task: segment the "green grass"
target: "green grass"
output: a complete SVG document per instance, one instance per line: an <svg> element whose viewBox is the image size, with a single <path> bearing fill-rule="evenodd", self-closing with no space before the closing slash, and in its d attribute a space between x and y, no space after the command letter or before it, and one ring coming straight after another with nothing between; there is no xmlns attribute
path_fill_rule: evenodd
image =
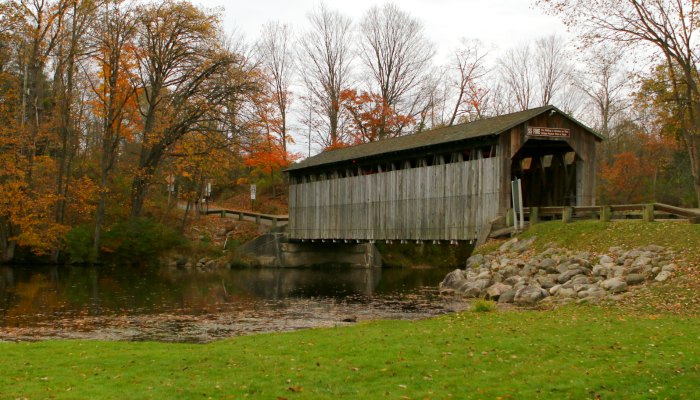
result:
<svg viewBox="0 0 700 400"><path fill-rule="evenodd" d="M686 222L662 222L646 223L639 221L618 221L607 223L596 221L583 221L567 224L557 221L538 224L533 226L521 235L524 239L533 236L539 237L536 244L540 249L550 242L555 242L564 247L573 249L605 252L609 247L616 246L630 248L654 244L670 248L680 253L688 255L695 259L700 259L700 224L693 225Z"/></svg>
<svg viewBox="0 0 700 400"><path fill-rule="evenodd" d="M112 398L237 398L250 397L270 399L349 398L558 398L665 398L690 398L695 395L700 374L700 320L669 315L629 315L613 309L578 306L547 312L540 311L485 313L469 312L416 322L386 321L360 324L349 328L321 329L243 337L204 345L75 341L51 341L36 343L0 344L0 398Z"/></svg>

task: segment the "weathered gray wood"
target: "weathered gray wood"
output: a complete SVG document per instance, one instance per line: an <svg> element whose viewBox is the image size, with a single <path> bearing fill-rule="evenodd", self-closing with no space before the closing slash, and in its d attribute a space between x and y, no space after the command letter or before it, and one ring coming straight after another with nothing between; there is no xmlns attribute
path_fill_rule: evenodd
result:
<svg viewBox="0 0 700 400"><path fill-rule="evenodd" d="M484 159L477 155L473 161L460 161L447 164L439 162L435 165L412 168L363 175L349 170L356 175L339 178L331 174L327 179L312 181L302 181L291 185L289 199L290 221L288 227L291 239L374 240L413 240L418 241L445 240L475 240L482 229L499 213L499 186L501 178L500 160L495 157Z"/></svg>

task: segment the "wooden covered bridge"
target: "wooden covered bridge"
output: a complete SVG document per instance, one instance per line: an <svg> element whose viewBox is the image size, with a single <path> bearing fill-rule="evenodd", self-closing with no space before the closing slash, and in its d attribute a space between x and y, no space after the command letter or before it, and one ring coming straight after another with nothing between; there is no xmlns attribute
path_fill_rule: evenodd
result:
<svg viewBox="0 0 700 400"><path fill-rule="evenodd" d="M510 206L512 178L522 179L524 206L585 206L594 204L595 184L595 145L603 139L598 134L553 106L534 109L361 145L324 152L287 168L290 180L288 233L290 241L345 241L362 242L410 240L439 242L472 241L478 238L481 231L499 216L504 215Z"/></svg>

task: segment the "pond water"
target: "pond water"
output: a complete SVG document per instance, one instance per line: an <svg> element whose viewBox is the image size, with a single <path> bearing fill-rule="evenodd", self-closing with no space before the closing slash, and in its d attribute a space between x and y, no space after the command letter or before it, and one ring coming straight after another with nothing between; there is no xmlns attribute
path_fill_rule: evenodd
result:
<svg viewBox="0 0 700 400"><path fill-rule="evenodd" d="M466 308L464 303L438 297L437 286L449 270L432 268L416 269L352 269L342 268L266 269L238 269L202 272L165 268L99 267L62 267L0 268L0 340L9 341L63 338L143 341L206 342L217 339L252 333L291 330L304 328L342 326L369 319L418 319Z"/></svg>

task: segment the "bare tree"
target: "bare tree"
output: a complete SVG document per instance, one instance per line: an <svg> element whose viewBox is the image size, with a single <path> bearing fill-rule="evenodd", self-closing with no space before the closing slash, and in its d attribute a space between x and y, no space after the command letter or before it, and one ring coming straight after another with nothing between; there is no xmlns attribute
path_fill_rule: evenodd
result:
<svg viewBox="0 0 700 400"><path fill-rule="evenodd" d="M513 97L515 101L513 105L508 107L512 110L525 110L530 109L534 95L535 77L532 65L532 52L529 44L523 44L509 50L498 60L499 72L504 86Z"/></svg>
<svg viewBox="0 0 700 400"><path fill-rule="evenodd" d="M453 57L453 63L450 68L451 72L450 84L456 91L456 97L454 101L454 106L449 121L447 125L452 126L459 116L460 117L469 121L482 117L483 103L483 98L485 91L478 81L487 73L485 63L488 53L482 49L483 45L477 40L473 40L461 39L461 47L456 50Z"/></svg>
<svg viewBox="0 0 700 400"><path fill-rule="evenodd" d="M352 42L351 20L338 12L330 10L322 3L307 16L311 28L300 37L298 46L299 72L305 87L307 95L302 99L306 104L305 110L311 110L311 116L302 116L311 129L316 130L317 140L323 147L334 146L343 141L341 125L340 95L342 90L349 86L350 72L350 66L352 59Z"/></svg>
<svg viewBox="0 0 700 400"><path fill-rule="evenodd" d="M654 1L632 0L602 0L593 2L585 0L539 0L538 4L553 14L561 15L567 24L578 27L584 39L590 42L604 42L627 46L638 45L653 51L666 66L678 114L678 119L682 126L682 133L691 163L691 169L697 198L700 203L700 77L697 66L699 56L698 41L695 36L700 15L700 3L694 0L660 0Z"/></svg>
<svg viewBox="0 0 700 400"><path fill-rule="evenodd" d="M565 42L560 36L554 35L540 38L535 41L535 54L534 61L540 100L539 106L543 106L551 104L556 95L564 88L567 78L570 74L572 67L567 55Z"/></svg>
<svg viewBox="0 0 700 400"><path fill-rule="evenodd" d="M277 118L273 122L272 131L279 135L282 144L285 158L287 155L287 144L290 139L288 132L288 124L287 117L291 101L289 89L293 78L293 60L291 31L288 26L277 22L271 22L263 25L261 36L257 43L256 50L260 65L264 71L265 77L266 92L272 96Z"/></svg>
<svg viewBox="0 0 700 400"><path fill-rule="evenodd" d="M375 6L366 13L360 25L360 58L371 75L370 90L379 93L384 102L399 113L407 115L415 115L423 108L417 100L417 92L423 84L435 52L434 47L425 37L422 24L391 2L380 8ZM381 127L379 134L380 139L384 138L388 133Z"/></svg>
<svg viewBox="0 0 700 400"><path fill-rule="evenodd" d="M597 47L587 57L586 67L579 75L577 84L580 88L589 98L596 112L595 118L597 122L597 128L606 138L610 138L611 130L611 123L615 117L628 107L626 103L626 91L629 86L629 80L622 66L622 50L605 47Z"/></svg>

